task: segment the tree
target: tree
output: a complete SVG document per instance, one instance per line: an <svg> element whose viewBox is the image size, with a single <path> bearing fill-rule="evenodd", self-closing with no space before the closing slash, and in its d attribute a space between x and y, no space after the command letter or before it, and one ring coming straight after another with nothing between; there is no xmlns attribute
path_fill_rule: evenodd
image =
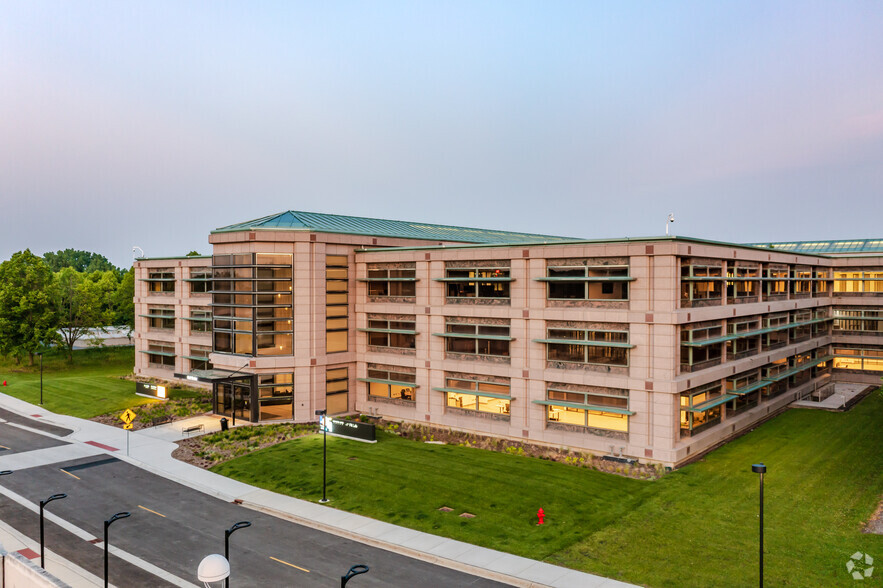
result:
<svg viewBox="0 0 883 588"><path fill-rule="evenodd" d="M199 252L198 252L194 250L192 251L191 251L185 256L190 257L196 257L200 256Z"/></svg>
<svg viewBox="0 0 883 588"><path fill-rule="evenodd" d="M69 249L45 253L43 257L53 272L58 272L66 267L70 267L81 273L90 273L94 271L114 271L119 275L123 272L108 261L105 256L96 253L80 250Z"/></svg>
<svg viewBox="0 0 883 588"><path fill-rule="evenodd" d="M113 324L119 326L124 326L128 327L130 335L134 330L135 326L134 309L135 273L134 268L130 268L122 277L113 296L114 317Z"/></svg>
<svg viewBox="0 0 883 588"><path fill-rule="evenodd" d="M30 365L34 365L34 354L43 346L56 340L57 317L55 313L53 276L49 266L41 259L27 250L12 255L11 259L0 264L0 355L12 355L18 363L24 355L29 355Z"/></svg>
<svg viewBox="0 0 883 588"><path fill-rule="evenodd" d="M113 316L113 309L109 298L116 288L116 279L112 272L96 272L86 275L68 267L55 274L55 279L58 309L58 327L63 344L67 348L69 361L73 361L73 348L76 342L88 333L91 329L106 327Z"/></svg>

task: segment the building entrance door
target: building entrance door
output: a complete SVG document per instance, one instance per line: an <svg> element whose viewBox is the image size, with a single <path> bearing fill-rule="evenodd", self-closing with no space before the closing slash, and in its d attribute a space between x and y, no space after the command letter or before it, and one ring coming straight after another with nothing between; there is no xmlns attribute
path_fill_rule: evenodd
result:
<svg viewBox="0 0 883 588"><path fill-rule="evenodd" d="M247 421L251 421L251 383L250 378L230 383L218 384L216 388L217 406L217 413L232 418L235 425L236 418Z"/></svg>

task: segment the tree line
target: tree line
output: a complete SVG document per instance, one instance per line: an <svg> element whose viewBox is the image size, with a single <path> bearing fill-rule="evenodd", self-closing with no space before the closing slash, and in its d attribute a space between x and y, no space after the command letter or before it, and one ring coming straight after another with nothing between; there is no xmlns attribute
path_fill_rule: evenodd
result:
<svg viewBox="0 0 883 588"><path fill-rule="evenodd" d="M73 346L93 328L103 329L112 326L127 327L130 332L134 329L134 268L126 270L114 266L104 256L90 252L68 249L38 257L27 249L12 255L10 259L0 263L0 355L13 358L19 363L28 356L30 365L34 364L34 355L47 346L57 345L67 350L69 361L73 360Z"/></svg>

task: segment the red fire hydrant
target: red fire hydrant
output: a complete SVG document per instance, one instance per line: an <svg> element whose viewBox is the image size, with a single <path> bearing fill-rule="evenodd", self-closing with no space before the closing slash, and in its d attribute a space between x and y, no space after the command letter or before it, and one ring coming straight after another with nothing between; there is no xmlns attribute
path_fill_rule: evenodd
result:
<svg viewBox="0 0 883 588"><path fill-rule="evenodd" d="M538 525L543 525L544 523L544 512L542 508L540 508L537 513L538 519Z"/></svg>
<svg viewBox="0 0 883 588"><path fill-rule="evenodd" d="M7 386L7 382L8 381L4 380L2 385L5 386Z"/></svg>

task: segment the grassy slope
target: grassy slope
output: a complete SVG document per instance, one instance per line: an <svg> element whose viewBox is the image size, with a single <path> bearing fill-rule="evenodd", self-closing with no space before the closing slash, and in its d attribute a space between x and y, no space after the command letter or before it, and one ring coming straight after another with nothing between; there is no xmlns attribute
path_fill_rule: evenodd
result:
<svg viewBox="0 0 883 588"><path fill-rule="evenodd" d="M334 437L328 437L328 495L333 506L397 524L538 559L543 558L599 530L637 505L651 484L561 464L462 447L421 444L380 432L376 446ZM322 491L322 436L312 435L253 453L213 468L216 472L278 492L318 501ZM542 506L549 524L536 526L536 511ZM477 515L473 520L458 517L464 511ZM440 506L452 507L454 512L438 512Z"/></svg>
<svg viewBox="0 0 883 588"><path fill-rule="evenodd" d="M756 586L758 559L758 475L750 472L750 464L762 461L769 467L765 479L765 582L777 586L849 586L853 581L845 572L845 562L857 550L883 557L883 536L861 534L861 525L873 512L883 491L883 397L878 391L847 413L831 413L802 409L794 409L707 456L704 461L674 472L656 484L656 493L616 526L611 526L550 558L551 562L654 586Z"/></svg>
<svg viewBox="0 0 883 588"><path fill-rule="evenodd" d="M763 460L769 467L765 480L766 580L768 585L795 586L852 585L844 563L857 550L883 558L883 537L860 533L861 524L873 513L883 488L883 396L876 392L847 414L795 409L658 482L641 482L549 462L458 447L426 445L382 434L376 446L329 437L328 494L333 506L405 526L636 583L654 586L748 586L757 584L758 480L749 465ZM321 436L311 436L252 453L212 469L217 472L269 489L316 501L321 496L322 454ZM548 525L536 527L534 514L540 505L546 512ZM479 516L466 520L455 516L465 510ZM456 509L451 514L436 511L442 504Z"/></svg>
<svg viewBox="0 0 883 588"><path fill-rule="evenodd" d="M91 349L74 351L74 365L69 364L64 353L53 350L47 352L44 358L43 385L44 407L53 412L86 418L157 401L134 395L134 383L119 378L133 371L134 359L134 350L130 347L119 348ZM9 385L0 388L2 392L34 404L40 403L40 377L39 358L33 366L17 365L7 360L0 363L0 381L6 380Z"/></svg>

